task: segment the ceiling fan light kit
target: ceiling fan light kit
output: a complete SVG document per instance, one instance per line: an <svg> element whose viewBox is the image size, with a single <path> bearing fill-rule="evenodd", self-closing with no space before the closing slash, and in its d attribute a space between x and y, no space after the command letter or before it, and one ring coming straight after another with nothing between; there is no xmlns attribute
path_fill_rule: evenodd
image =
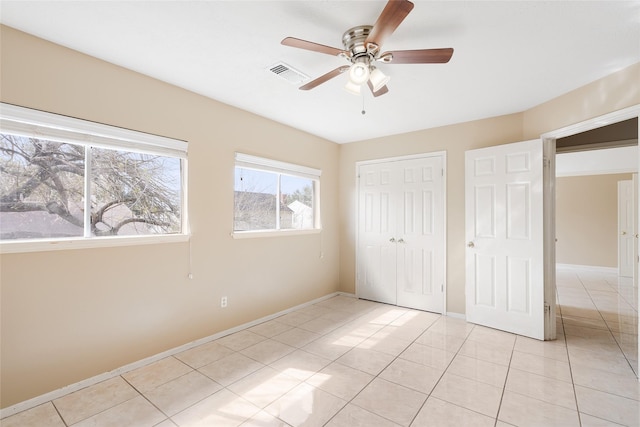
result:
<svg viewBox="0 0 640 427"><path fill-rule="evenodd" d="M390 77L385 75L384 73L377 68L372 66L372 70L370 76L370 81L373 87L373 92L377 92L383 87L390 81Z"/></svg>
<svg viewBox="0 0 640 427"><path fill-rule="evenodd" d="M370 66L368 63L360 62L356 62L350 66L349 75L350 82L357 85L361 85L365 83L369 80L370 74Z"/></svg>
<svg viewBox="0 0 640 427"><path fill-rule="evenodd" d="M346 91L354 95L360 95L361 93L361 85L353 83L351 80L348 80L344 87Z"/></svg>
<svg viewBox="0 0 640 427"><path fill-rule="evenodd" d="M453 48L408 50L385 52L381 52L381 47L384 40L391 35L414 7L413 3L407 0L389 0L376 22L373 26L363 25L351 28L344 33L342 39L344 49L335 48L304 40L291 37L284 38L281 43L287 46L299 48L345 58L352 65L339 67L300 87L301 90L310 90L348 70L349 78L345 88L348 92L359 95L363 84L367 84L375 98L388 92L387 84L391 78L373 65L377 61L390 64L414 64L447 63L453 55Z"/></svg>

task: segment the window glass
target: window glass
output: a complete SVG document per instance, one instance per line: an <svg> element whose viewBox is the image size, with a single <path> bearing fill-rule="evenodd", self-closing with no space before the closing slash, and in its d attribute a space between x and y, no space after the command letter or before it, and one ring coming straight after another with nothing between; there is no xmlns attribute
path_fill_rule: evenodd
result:
<svg viewBox="0 0 640 427"><path fill-rule="evenodd" d="M236 153L236 158L234 192L234 230L239 232L273 230L312 230L318 228L317 208L318 186L321 171L316 169L258 157Z"/></svg>
<svg viewBox="0 0 640 427"><path fill-rule="evenodd" d="M277 229L277 217L276 213L277 205L278 175L274 173L246 168L237 167L235 171L234 214L234 231L240 231Z"/></svg>
<svg viewBox="0 0 640 427"><path fill-rule="evenodd" d="M281 220L281 228L302 229L314 229L314 208L313 204L314 188L314 181L310 179L286 175L281 175L281 182L282 200L287 209L287 221Z"/></svg>
<svg viewBox="0 0 640 427"><path fill-rule="evenodd" d="M92 148L91 187L91 234L97 236L120 235L139 235L179 233L181 222L181 181L180 159L162 156L98 148Z"/></svg>
<svg viewBox="0 0 640 427"><path fill-rule="evenodd" d="M84 236L84 188L85 150L83 146L27 137L0 134L0 239L3 240Z"/></svg>

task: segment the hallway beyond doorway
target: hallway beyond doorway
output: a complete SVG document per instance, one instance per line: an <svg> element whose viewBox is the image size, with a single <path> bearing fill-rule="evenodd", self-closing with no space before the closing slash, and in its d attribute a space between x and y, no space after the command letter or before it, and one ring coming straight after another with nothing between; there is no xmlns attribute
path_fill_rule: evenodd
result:
<svg viewBox="0 0 640 427"><path fill-rule="evenodd" d="M558 334L564 333L570 358L574 361L605 371L627 375L630 368L638 377L638 288L633 286L632 278L618 277L616 272L609 272L558 266L557 270L558 320Z"/></svg>

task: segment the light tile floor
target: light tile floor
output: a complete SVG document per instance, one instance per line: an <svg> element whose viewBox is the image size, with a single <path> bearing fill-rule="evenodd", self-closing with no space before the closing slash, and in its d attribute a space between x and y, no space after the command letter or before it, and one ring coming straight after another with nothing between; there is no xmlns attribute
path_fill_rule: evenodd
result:
<svg viewBox="0 0 640 427"><path fill-rule="evenodd" d="M368 427L383 426L636 426L640 424L640 387L633 370L637 368L637 288L611 274L558 269L558 340L542 342L471 324L454 318L339 296L299 310L68 395L3 420L2 427L22 426L243 426L247 427L292 426Z"/></svg>

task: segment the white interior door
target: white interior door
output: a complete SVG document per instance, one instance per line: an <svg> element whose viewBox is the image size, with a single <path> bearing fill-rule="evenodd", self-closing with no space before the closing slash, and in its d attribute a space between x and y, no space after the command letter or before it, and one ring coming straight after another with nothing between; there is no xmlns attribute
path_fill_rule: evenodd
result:
<svg viewBox="0 0 640 427"><path fill-rule="evenodd" d="M618 181L618 276L632 278L634 273L635 255L636 248L635 235L635 206L634 187L632 180Z"/></svg>
<svg viewBox="0 0 640 427"><path fill-rule="evenodd" d="M359 181L358 200L358 237L356 281L357 295L362 298L429 311L444 313L445 250L444 153L417 158L398 159L360 164L358 168Z"/></svg>
<svg viewBox="0 0 640 427"><path fill-rule="evenodd" d="M397 248L398 252L397 263L397 305L442 313L444 306L444 231L443 157L438 156L432 157L398 162L399 170L401 200L398 205L400 209L397 216Z"/></svg>
<svg viewBox="0 0 640 427"><path fill-rule="evenodd" d="M392 304L397 304L396 285L396 207L398 202L396 198L396 170L397 166L393 163L373 163L359 166L358 244L357 259L357 294L361 298Z"/></svg>
<svg viewBox="0 0 640 427"><path fill-rule="evenodd" d="M467 250L466 255L466 316L468 321L538 339L544 339L544 267L543 176L544 161L542 140L534 140L468 151L465 157L465 197Z"/></svg>

